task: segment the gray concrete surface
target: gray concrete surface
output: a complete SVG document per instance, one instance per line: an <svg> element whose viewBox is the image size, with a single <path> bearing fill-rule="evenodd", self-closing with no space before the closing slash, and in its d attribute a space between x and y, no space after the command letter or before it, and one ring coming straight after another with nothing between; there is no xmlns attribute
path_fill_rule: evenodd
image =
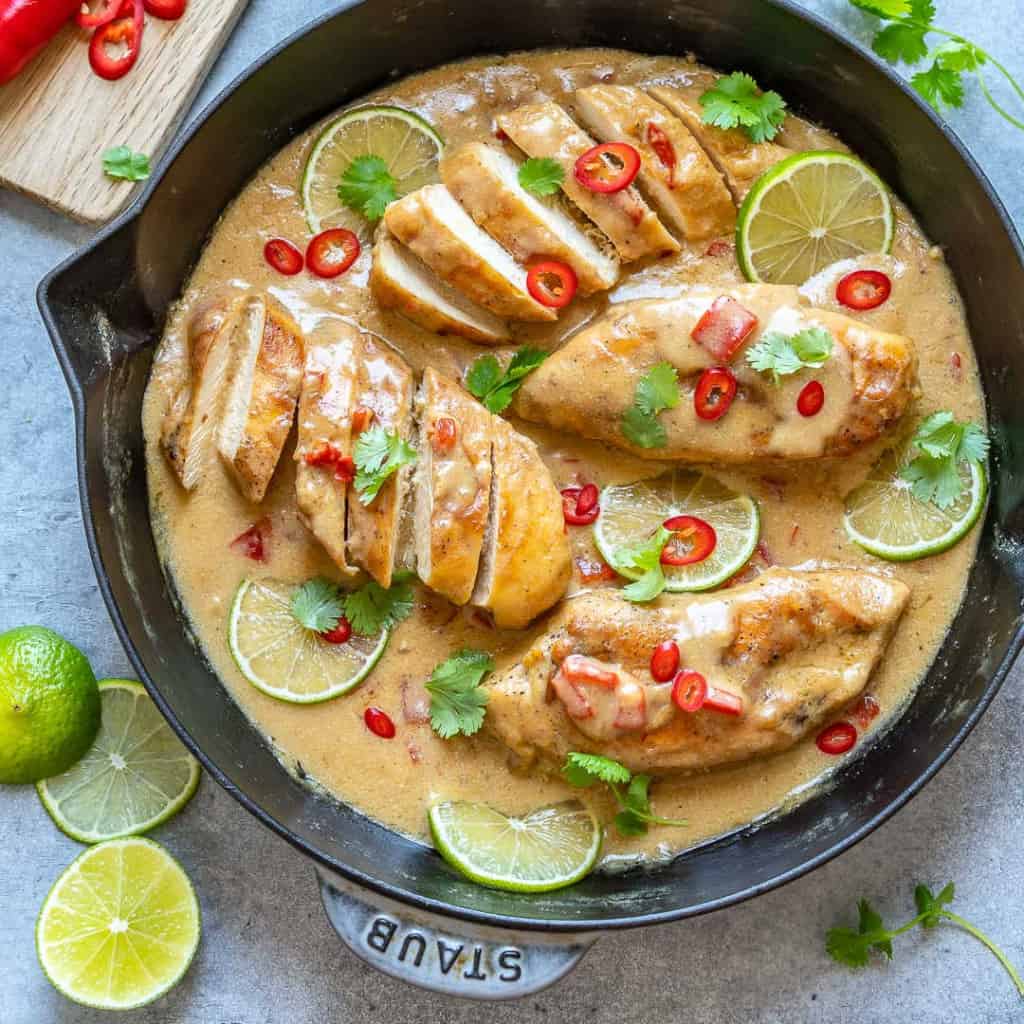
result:
<svg viewBox="0 0 1024 1024"><path fill-rule="evenodd" d="M957 757L907 809L854 850L809 877L751 903L692 922L603 938L575 973L559 986L522 1003L487 1008L420 993L374 973L342 949L325 923L309 863L262 828L208 778L186 811L156 834L186 866L201 897L206 931L199 956L184 982L164 1000L127 1018L143 1024L324 1024L348 1021L426 1022L519 1021L774 1024L781 1022L953 1022L997 1024L1024 1019L1024 1008L994 960L963 934L947 928L900 939L894 962L854 973L833 965L822 952L823 930L852 913L858 896L868 895L894 920L910 914L914 881L957 882L957 909L989 930L1018 964L1024 965L1024 826L1020 742L1024 689L1019 669ZM0 630L35 621L53 626L81 645L103 676L130 671L97 592L80 525L69 400L34 305L34 288L42 274L91 234L11 193L0 192L0 341L12 381L0 404ZM55 830L30 788L0 787L0 1024L90 1024L105 1016L67 1003L49 987L38 966L33 947L33 920L49 886L80 848ZM949 119L993 181L1020 227L1024 225L1023 138L997 119L972 85L965 107ZM200 96L200 105L258 54L330 5L329 0L254 0ZM938 0L940 22L995 52L1024 79L1021 0ZM807 2L864 42L868 20L841 0Z"/></svg>

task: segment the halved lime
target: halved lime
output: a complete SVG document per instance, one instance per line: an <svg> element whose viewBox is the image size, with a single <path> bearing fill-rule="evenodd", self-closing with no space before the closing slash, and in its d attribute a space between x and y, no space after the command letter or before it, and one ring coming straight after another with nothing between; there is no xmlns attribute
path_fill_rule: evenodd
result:
<svg viewBox="0 0 1024 1024"><path fill-rule="evenodd" d="M369 155L381 157L394 180L399 197L420 187L438 180L437 165L444 143L437 131L419 115L394 106L368 106L348 111L327 125L316 140L304 168L301 188L303 205L309 228L315 233L331 228L345 227L366 238L368 229L367 222L361 215L345 206L338 197L338 187L345 171L355 158Z"/></svg>
<svg viewBox="0 0 1024 1024"><path fill-rule="evenodd" d="M295 584L269 579L243 580L236 593L230 615L228 641L232 655L246 679L258 689L270 696L290 703L313 703L328 700L351 691L368 675L383 654L389 638L387 627L371 638L354 633L347 642L339 644L328 643L299 623L291 612L291 597L296 588Z"/></svg>
<svg viewBox="0 0 1024 1024"><path fill-rule="evenodd" d="M77 1003L101 1009L128 1010L148 1004L170 990L186 972L195 954L201 931L200 909L192 884L176 860L159 845L147 839L134 837L106 842L86 849L60 876L44 902L36 924L36 950L45 975L60 992Z"/></svg>
<svg viewBox="0 0 1024 1024"><path fill-rule="evenodd" d="M91 749L70 770L36 784L41 801L59 828L69 836L85 844L144 833L175 815L194 794L200 778L200 767L172 731L141 684L132 680L100 680L101 726Z"/></svg>
<svg viewBox="0 0 1024 1024"><path fill-rule="evenodd" d="M987 482L986 469L980 464L963 460L958 465L962 486L961 494L952 505L944 509L930 502L922 502L913 495L910 484L900 476L900 471L912 453L905 447L891 450L879 460L865 481L847 496L844 524L850 539L873 555L891 561L911 561L947 550L959 541L977 521L985 505Z"/></svg>
<svg viewBox="0 0 1024 1024"><path fill-rule="evenodd" d="M629 579L638 579L641 573L624 566L621 553L644 543L668 518L683 514L698 517L709 523L716 532L716 545L711 554L701 562L680 566L663 565L668 592L686 592L710 590L720 585L738 572L751 557L759 539L760 519L756 502L748 496L735 492L711 476L694 471L678 469L653 479L606 487L600 498L601 511L594 528L594 538L601 555L617 572Z"/></svg>
<svg viewBox="0 0 1024 1024"><path fill-rule="evenodd" d="M437 849L447 862L471 880L493 888L518 892L544 892L566 887L580 880L592 870L601 849L602 831L593 814L579 801L572 800L536 810L523 817L509 817L484 804L464 802L442 802L431 807L428 817L432 836Z"/></svg>
<svg viewBox="0 0 1024 1024"><path fill-rule="evenodd" d="M775 165L759 177L740 208L736 230L737 259L746 278L754 282L801 284L825 267L841 259L890 251L895 223L887 188L878 176L861 161L849 154L827 150L797 153Z"/></svg>

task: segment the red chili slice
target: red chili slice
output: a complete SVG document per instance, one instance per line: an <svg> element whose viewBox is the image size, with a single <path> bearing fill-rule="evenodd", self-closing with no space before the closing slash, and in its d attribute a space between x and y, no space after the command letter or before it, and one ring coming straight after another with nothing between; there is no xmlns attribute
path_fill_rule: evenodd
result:
<svg viewBox="0 0 1024 1024"><path fill-rule="evenodd" d="M856 742L858 736L856 728L848 722L840 722L832 725L823 730L817 737L816 744L821 751L827 755L838 756L852 749Z"/></svg>
<svg viewBox="0 0 1024 1024"><path fill-rule="evenodd" d="M99 77L113 81L121 78L134 66L140 53L144 22L144 12L141 0L123 0L115 19L104 24L95 30L90 42L89 59L91 68Z"/></svg>
<svg viewBox="0 0 1024 1024"><path fill-rule="evenodd" d="M705 677L696 671L688 670L682 670L676 675L672 691L672 700L680 710L689 713L694 713L700 710L705 704L709 690Z"/></svg>
<svg viewBox="0 0 1024 1024"><path fill-rule="evenodd" d="M856 270L842 277L836 286L836 298L842 305L858 310L868 310L876 308L889 298L892 286L890 278L882 272L874 270Z"/></svg>
<svg viewBox="0 0 1024 1024"><path fill-rule="evenodd" d="M145 11L153 16L163 20L176 20L183 16L187 7L188 0L144 0Z"/></svg>
<svg viewBox="0 0 1024 1024"><path fill-rule="evenodd" d="M758 324L758 318L730 296L723 295L718 297L702 315L691 332L691 338L709 352L715 360L724 363L729 362L738 349Z"/></svg>
<svg viewBox="0 0 1024 1024"><path fill-rule="evenodd" d="M686 515L680 515L667 519L663 525L674 534L662 551L660 559L661 564L678 566L698 563L704 560L712 554L717 544L717 536L713 527L702 518Z"/></svg>
<svg viewBox="0 0 1024 1024"><path fill-rule="evenodd" d="M306 264L311 271L319 277L328 279L336 277L348 270L360 255L361 249L357 236L350 230L343 228L333 228L319 233L309 243L306 253Z"/></svg>
<svg viewBox="0 0 1024 1024"><path fill-rule="evenodd" d="M577 158L574 167L574 176L581 185L591 191L602 193L613 193L625 189L633 182L641 166L641 158L639 152L630 144L619 142L597 144Z"/></svg>
<svg viewBox="0 0 1024 1024"><path fill-rule="evenodd" d="M527 288L531 296L540 304L550 308L561 308L567 305L575 296L578 286L578 280L575 271L567 264L557 261L544 261L535 264L529 268L527 276Z"/></svg>
<svg viewBox="0 0 1024 1024"><path fill-rule="evenodd" d="M825 400L825 393L822 384L816 380L812 380L805 385L799 394L796 403L798 412L805 417L811 417L817 415L823 407Z"/></svg>
<svg viewBox="0 0 1024 1024"><path fill-rule="evenodd" d="M351 420L351 430L353 434L357 435L363 432L367 427L371 425L375 417L374 410L364 405L359 405L353 412Z"/></svg>
<svg viewBox="0 0 1024 1024"><path fill-rule="evenodd" d="M434 424L431 440L431 445L434 452L442 455L450 452L454 447L457 437L457 423L450 417L439 417Z"/></svg>
<svg viewBox="0 0 1024 1024"><path fill-rule="evenodd" d="M270 517L264 517L232 540L229 545L233 551L258 563L265 563L268 558L268 540L272 529Z"/></svg>
<svg viewBox="0 0 1024 1024"><path fill-rule="evenodd" d="M703 706L707 709L734 716L740 716L743 711L743 699L730 691L709 687Z"/></svg>
<svg viewBox="0 0 1024 1024"><path fill-rule="evenodd" d="M668 172L668 187L673 189L675 182L675 175L677 164L677 158L674 146L668 136L662 128L653 122L648 122L646 133L648 144L655 153L661 163Z"/></svg>
<svg viewBox="0 0 1024 1024"><path fill-rule="evenodd" d="M599 490L595 484L590 483L580 487L571 487L561 490L564 517L566 524L575 526L589 525L596 521L600 512L599 499Z"/></svg>
<svg viewBox="0 0 1024 1024"><path fill-rule="evenodd" d="M341 615L334 629L320 633L319 635L321 639L330 644L342 644L347 642L351 638L352 632L352 628L347 618Z"/></svg>
<svg viewBox="0 0 1024 1024"><path fill-rule="evenodd" d="M680 655L679 648L675 641L668 640L660 643L654 648L650 662L650 674L658 682L667 682L673 678L678 670Z"/></svg>
<svg viewBox="0 0 1024 1024"><path fill-rule="evenodd" d="M101 0L96 7L89 7L85 5L75 16L76 23L80 28L93 29L103 26L117 17L122 5L122 0Z"/></svg>
<svg viewBox="0 0 1024 1024"><path fill-rule="evenodd" d="M614 569L602 560L579 556L574 558L574 563L581 581L585 583L591 583L613 581L618 577Z"/></svg>
<svg viewBox="0 0 1024 1024"><path fill-rule="evenodd" d="M379 708L375 707L367 707L364 713L364 723L369 730L380 738L389 739L395 737L396 731L394 723L388 714Z"/></svg>
<svg viewBox="0 0 1024 1024"><path fill-rule="evenodd" d="M272 238L264 245L264 256L268 264L280 273L289 276L293 276L299 273L303 267L303 257L299 249L290 242L281 238Z"/></svg>
<svg viewBox="0 0 1024 1024"><path fill-rule="evenodd" d="M705 421L714 421L725 415L735 397L738 386L737 379L730 370L724 367L713 367L703 371L698 380L694 394L694 405L697 416Z"/></svg>
<svg viewBox="0 0 1024 1024"><path fill-rule="evenodd" d="M861 727L865 730L878 715L881 709L879 702L872 695L863 695L850 710L851 715Z"/></svg>
<svg viewBox="0 0 1024 1024"><path fill-rule="evenodd" d="M617 673L602 668L600 663L593 659L586 656L573 654L565 658L559 670L570 683L583 684L593 684L608 689L613 689L619 684L619 677Z"/></svg>
<svg viewBox="0 0 1024 1024"><path fill-rule="evenodd" d="M333 469L336 480L345 484L350 483L355 477L356 469L353 457L343 455L337 448L330 444L326 444L315 451L306 454L303 459L307 465Z"/></svg>

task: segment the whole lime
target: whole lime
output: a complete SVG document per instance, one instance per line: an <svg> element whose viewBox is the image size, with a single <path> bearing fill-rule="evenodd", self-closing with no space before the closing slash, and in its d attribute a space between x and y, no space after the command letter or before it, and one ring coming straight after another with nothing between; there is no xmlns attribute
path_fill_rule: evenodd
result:
<svg viewBox="0 0 1024 1024"><path fill-rule="evenodd" d="M91 746L100 725L101 705L97 682L88 660L76 647L51 630L38 626L24 626L0 634L0 783L29 783L61 773L81 758Z"/></svg>

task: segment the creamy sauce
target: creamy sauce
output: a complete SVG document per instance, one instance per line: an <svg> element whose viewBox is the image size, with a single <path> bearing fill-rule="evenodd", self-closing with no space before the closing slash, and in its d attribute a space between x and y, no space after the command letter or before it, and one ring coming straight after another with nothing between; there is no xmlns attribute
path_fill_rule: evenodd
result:
<svg viewBox="0 0 1024 1024"><path fill-rule="evenodd" d="M297 519L291 440L262 505L247 504L216 459L191 495L180 489L159 448L160 421L186 369L185 329L192 314L213 297L263 288L282 303L308 333L330 317L344 318L394 348L418 373L428 365L456 378L484 350L468 342L434 335L376 307L368 291L369 245L347 275L329 282L308 274L285 279L263 262L262 247L270 237L308 239L297 189L304 161L318 130L314 127L271 159L225 212L171 317L155 361L144 412L153 529L164 561L205 655L234 697L291 768L389 827L424 837L428 803L440 798L484 801L512 814L575 794L592 803L605 821L614 810L601 788L576 792L556 778L511 772L506 749L486 734L442 742L425 723L409 723L403 712L403 697L452 651L467 646L497 650L522 642L523 634L498 634L423 589L414 615L398 627L381 662L358 691L321 705L299 706L276 702L247 683L234 664L226 643L228 613L235 589L244 577L265 575L298 582L316 574L338 575L329 558ZM821 464L710 468L720 479L760 500L763 548L779 565L840 564L895 575L911 587L911 603L868 690L883 708L869 732L875 732L901 710L935 655L959 605L976 545L976 533L942 555L907 564L882 563L849 543L842 527L843 496L861 480L885 441L855 456ZM434 123L449 144L491 137L495 115L527 102L570 102L573 89L612 77L618 84L704 84L711 73L685 60L601 50L515 54L448 66L390 85L367 99L413 109ZM893 256L864 262L893 277L892 297L874 312L851 314L876 327L910 335L919 354L923 412L948 407L960 418L984 422L983 402L962 306L945 264L899 201ZM651 790L657 814L689 819L689 828L652 828L647 837L624 840L609 829L605 858L667 855L760 817L802 792L838 761L819 753L811 736L786 753L695 776L660 779ZM660 473L662 466L521 422L518 427L537 441L559 488L583 481L620 483ZM687 282L740 281L732 251L706 257L706 243L665 259L628 267L610 301L659 295ZM609 295L577 299L556 325L513 325L515 345L528 341L550 348L605 309ZM229 541L267 514L273 522L269 562L260 566L229 550ZM781 141L796 149L845 148L834 136L792 117ZM365 728L362 712L371 704L386 710L398 727L396 739L382 740ZM834 275L804 287L817 307L850 313L834 302ZM596 559L588 528L570 529L575 556Z"/></svg>

